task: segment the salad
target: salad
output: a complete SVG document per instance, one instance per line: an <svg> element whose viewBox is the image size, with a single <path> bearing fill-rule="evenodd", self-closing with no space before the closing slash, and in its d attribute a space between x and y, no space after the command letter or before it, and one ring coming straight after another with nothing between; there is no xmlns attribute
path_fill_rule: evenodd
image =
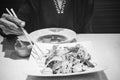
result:
<svg viewBox="0 0 120 80"><path fill-rule="evenodd" d="M48 49L48 54L47 52L45 56L44 54L44 65L45 65L41 72L41 73L56 74L65 74L69 73L82 72L89 70L87 69L95 68L95 66L91 61L91 56L83 46L79 44L77 44L71 47L67 47L69 46L65 47L65 46L53 45L51 49ZM39 64L41 64L40 62Z"/></svg>

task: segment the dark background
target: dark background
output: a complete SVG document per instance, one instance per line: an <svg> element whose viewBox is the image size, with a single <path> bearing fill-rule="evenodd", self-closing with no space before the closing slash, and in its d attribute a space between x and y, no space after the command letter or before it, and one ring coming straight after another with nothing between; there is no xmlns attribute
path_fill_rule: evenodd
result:
<svg viewBox="0 0 120 80"><path fill-rule="evenodd" d="M92 25L93 27L93 32L96 33L120 33L120 0L119 2L116 0L94 0L95 2L94 13ZM3 12L7 12L5 10L5 8L14 8L15 11L17 12L17 11L20 6L20 4L22 4L24 0L0 0L0 16L1 16Z"/></svg>

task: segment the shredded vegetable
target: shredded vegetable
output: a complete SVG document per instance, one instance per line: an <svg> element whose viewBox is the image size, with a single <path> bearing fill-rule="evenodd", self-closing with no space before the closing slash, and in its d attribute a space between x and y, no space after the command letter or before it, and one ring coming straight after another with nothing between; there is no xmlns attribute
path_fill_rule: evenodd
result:
<svg viewBox="0 0 120 80"><path fill-rule="evenodd" d="M46 69L48 70L49 67L50 72L50 74L52 70L52 74L65 74L69 73L82 72L88 70L90 68L94 68L95 66L91 61L91 56L84 47L79 44L74 45L76 46L68 47L60 47L57 45L55 45L51 48L53 49L50 49L45 57L46 58L45 63L45 67L42 72L45 73Z"/></svg>

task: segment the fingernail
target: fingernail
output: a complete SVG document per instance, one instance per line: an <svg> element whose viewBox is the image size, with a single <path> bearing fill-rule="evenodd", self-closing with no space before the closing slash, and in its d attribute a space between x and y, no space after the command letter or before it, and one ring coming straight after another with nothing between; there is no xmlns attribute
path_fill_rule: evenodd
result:
<svg viewBox="0 0 120 80"><path fill-rule="evenodd" d="M19 25L22 27L26 26L25 25L25 22L23 22Z"/></svg>

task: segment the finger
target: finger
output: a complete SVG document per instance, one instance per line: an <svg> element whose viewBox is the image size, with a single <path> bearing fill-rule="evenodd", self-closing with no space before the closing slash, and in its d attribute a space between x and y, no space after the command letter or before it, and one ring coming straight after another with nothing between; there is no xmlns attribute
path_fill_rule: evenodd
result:
<svg viewBox="0 0 120 80"><path fill-rule="evenodd" d="M0 25L0 27L2 30L6 35L11 34L13 34L13 32L11 32L11 30L6 29L4 25Z"/></svg>
<svg viewBox="0 0 120 80"><path fill-rule="evenodd" d="M1 25L0 26L0 27L3 31L5 34L11 34L22 35L23 33L21 29L19 28L18 27L17 29L13 27L16 26L13 22L13 24L10 22L6 20L1 18L0 20L0 24L3 24Z"/></svg>
<svg viewBox="0 0 120 80"><path fill-rule="evenodd" d="M0 24L4 25L5 27L10 29L14 30L18 29L18 26L15 24L3 18L0 19Z"/></svg>
<svg viewBox="0 0 120 80"><path fill-rule="evenodd" d="M1 30L4 26L2 25L0 25Z"/></svg>
<svg viewBox="0 0 120 80"><path fill-rule="evenodd" d="M25 22L15 17L8 14L5 14L5 12L2 16L2 18L4 18L12 22L21 27L24 27L25 26Z"/></svg>
<svg viewBox="0 0 120 80"><path fill-rule="evenodd" d="M15 23L17 25L21 27L24 27L25 26L25 22L15 17L8 14L5 14L5 12L2 16L2 18L4 18L10 21Z"/></svg>
<svg viewBox="0 0 120 80"><path fill-rule="evenodd" d="M0 25L0 27L6 35L13 34L19 35L23 35L23 32L19 31L15 31L5 28L5 26L4 25Z"/></svg>

